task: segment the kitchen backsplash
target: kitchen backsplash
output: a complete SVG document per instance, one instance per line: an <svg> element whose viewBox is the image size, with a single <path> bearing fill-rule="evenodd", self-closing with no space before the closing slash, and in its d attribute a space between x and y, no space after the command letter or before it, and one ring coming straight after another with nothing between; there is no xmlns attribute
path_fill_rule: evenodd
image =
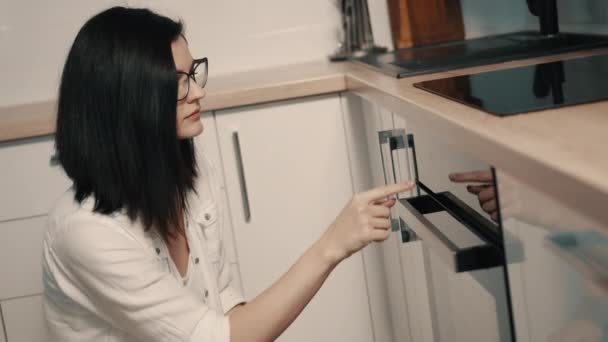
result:
<svg viewBox="0 0 608 342"><path fill-rule="evenodd" d="M210 83L215 75L308 61L323 59L336 48L339 12L331 0L241 0L223 1L201 0L130 0L126 1L106 0L65 0L49 1L24 0L20 1L2 1L0 12L0 75L0 107L50 99L56 96L58 81L68 49L77 31L90 16L115 4L137 7L149 7L161 13L184 21L191 51L194 56L208 56L210 66Z"/></svg>

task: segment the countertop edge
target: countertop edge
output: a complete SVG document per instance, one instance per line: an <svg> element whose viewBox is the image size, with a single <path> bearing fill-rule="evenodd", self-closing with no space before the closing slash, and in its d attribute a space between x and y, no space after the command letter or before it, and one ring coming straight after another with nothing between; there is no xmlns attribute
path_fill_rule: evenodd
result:
<svg viewBox="0 0 608 342"><path fill-rule="evenodd" d="M514 121L503 121L478 111L471 110L413 87L413 83L422 79L437 78L455 74L450 72L400 80L395 79L351 62L332 63L318 62L243 73L218 77L217 87L210 89L204 103L203 111L218 110L331 93L349 91L369 100L399 115L406 115L410 119L423 121L439 133L451 137L460 148L468 151L475 157L485 161L519 178L525 183L531 185L588 215L599 222L608 222L608 212L604 207L608 200L608 175L602 171L607 165L596 158L582 158L574 151L565 156L567 160L554 160L559 148L547 147L543 137L527 136L528 132L517 133L528 138L521 144L512 141L513 129L520 127L527 122L525 118ZM10 114L10 119L0 125L0 143L29 138L53 133L55 121L55 101L42 101L25 105L0 108L0 119ZM445 115L446 108L450 109L460 113ZM603 104L590 110L604 109ZM567 163L580 163L575 168ZM533 121L536 126L540 118ZM552 153L543 154L547 150Z"/></svg>

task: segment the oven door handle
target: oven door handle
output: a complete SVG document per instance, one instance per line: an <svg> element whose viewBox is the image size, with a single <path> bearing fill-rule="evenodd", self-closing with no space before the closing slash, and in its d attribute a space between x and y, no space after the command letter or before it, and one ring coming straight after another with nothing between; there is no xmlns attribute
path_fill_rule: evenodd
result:
<svg viewBox="0 0 608 342"><path fill-rule="evenodd" d="M454 197L451 193L447 192L436 195L442 197L440 201L430 195L425 195L398 200L395 207L399 216L429 248L430 248L455 272L464 272L490 268L504 265L504 251L494 243L482 237L484 244L463 248L459 247L444 234L423 215L435 212L446 211L460 222L471 219L464 217L455 217L453 212L440 203L449 200L451 205L459 207L463 204L454 201ZM470 221L464 225L470 228Z"/></svg>

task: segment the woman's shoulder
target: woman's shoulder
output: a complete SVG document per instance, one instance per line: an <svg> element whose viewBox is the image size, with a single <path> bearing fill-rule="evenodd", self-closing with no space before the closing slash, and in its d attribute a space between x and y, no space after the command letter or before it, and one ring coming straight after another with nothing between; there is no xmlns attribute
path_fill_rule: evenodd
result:
<svg viewBox="0 0 608 342"><path fill-rule="evenodd" d="M209 158L202 154L198 160L199 175L196 181L195 189L196 191L191 196L192 200L195 200L199 207L202 206L208 205L213 202L219 202L221 193L222 182L216 166Z"/></svg>
<svg viewBox="0 0 608 342"><path fill-rule="evenodd" d="M69 189L61 196L49 213L47 220L45 239L50 243L57 237L62 236L68 229L72 235L82 234L93 236L92 231L95 230L97 235L101 233L105 232L109 235L121 235L127 239L131 239L142 242L148 239L147 234L139 221L131 221L123 211L119 211L109 214L103 214L94 211L94 199L89 197L80 202L75 199L75 194L73 189Z"/></svg>

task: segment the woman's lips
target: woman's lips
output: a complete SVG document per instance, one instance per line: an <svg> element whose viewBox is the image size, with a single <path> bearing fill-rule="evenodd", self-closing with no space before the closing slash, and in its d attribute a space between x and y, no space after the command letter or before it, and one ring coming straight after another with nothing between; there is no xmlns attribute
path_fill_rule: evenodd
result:
<svg viewBox="0 0 608 342"><path fill-rule="evenodd" d="M194 118L194 116L200 117L200 109L198 109L187 116L186 119L190 118Z"/></svg>

